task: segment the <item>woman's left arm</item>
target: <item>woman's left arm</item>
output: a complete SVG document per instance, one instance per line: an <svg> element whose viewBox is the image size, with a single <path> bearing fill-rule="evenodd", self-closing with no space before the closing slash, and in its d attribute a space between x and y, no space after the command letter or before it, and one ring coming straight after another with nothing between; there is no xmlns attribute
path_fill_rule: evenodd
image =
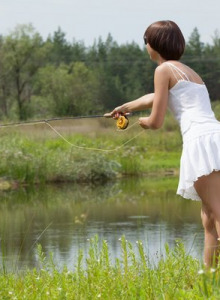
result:
<svg viewBox="0 0 220 300"><path fill-rule="evenodd" d="M143 117L139 118L139 125L145 129L158 129L162 127L164 120L166 112L168 100L169 85L170 75L169 71L166 65L161 65L156 68L154 76L154 87L155 91L154 96L154 100L150 116L148 117Z"/></svg>

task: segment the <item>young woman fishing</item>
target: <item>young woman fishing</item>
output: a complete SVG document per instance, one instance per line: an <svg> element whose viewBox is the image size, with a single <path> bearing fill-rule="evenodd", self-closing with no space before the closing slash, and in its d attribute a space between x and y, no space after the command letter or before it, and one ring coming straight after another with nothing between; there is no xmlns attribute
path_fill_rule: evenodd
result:
<svg viewBox="0 0 220 300"><path fill-rule="evenodd" d="M138 123L145 129L159 129L163 124L167 106L171 110L179 123L183 140L183 147L180 165L180 172L179 183L177 193L185 198L202 201L201 216L205 235L204 244L204 262L208 268L215 263L218 256L220 235L220 122L217 121L211 107L209 95L205 84L200 76L192 69L179 61L185 49L185 41L182 33L177 24L171 21L159 21L150 25L146 30L144 34L144 40L149 57L158 64L154 76L154 93L146 95L136 100L124 104L114 109L111 114L113 118L117 118L122 114L152 108L149 116L140 118Z"/></svg>

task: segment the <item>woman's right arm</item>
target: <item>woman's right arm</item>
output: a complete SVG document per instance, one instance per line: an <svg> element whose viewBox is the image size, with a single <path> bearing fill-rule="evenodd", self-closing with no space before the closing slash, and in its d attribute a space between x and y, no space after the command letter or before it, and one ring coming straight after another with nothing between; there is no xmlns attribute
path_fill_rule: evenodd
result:
<svg viewBox="0 0 220 300"><path fill-rule="evenodd" d="M116 107L111 113L112 117L113 116L118 113L128 113L136 111L140 111L145 110L152 107L154 98L154 93L152 93L143 96L135 100L128 102L125 103L120 106Z"/></svg>

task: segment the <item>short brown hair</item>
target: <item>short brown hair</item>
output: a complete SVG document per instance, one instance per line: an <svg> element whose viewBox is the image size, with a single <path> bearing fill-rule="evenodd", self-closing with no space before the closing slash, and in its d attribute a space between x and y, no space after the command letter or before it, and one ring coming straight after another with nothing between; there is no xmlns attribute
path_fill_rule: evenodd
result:
<svg viewBox="0 0 220 300"><path fill-rule="evenodd" d="M185 40L183 35L180 29L176 23L172 21L166 20L168 21L159 21L151 24L146 30L144 34L144 38L145 44L149 43L150 46L161 55L164 59L169 60L179 60L183 53L185 48Z"/></svg>

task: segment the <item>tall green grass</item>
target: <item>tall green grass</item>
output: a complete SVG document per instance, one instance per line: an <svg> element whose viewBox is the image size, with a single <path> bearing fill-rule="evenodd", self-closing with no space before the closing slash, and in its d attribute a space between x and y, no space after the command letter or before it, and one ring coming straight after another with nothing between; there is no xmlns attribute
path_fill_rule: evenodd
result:
<svg viewBox="0 0 220 300"><path fill-rule="evenodd" d="M70 145L57 135L46 125L25 126L12 128L1 128L0 135L1 142L0 145L0 177L20 183L67 182L101 182L113 179L118 176L131 175L135 176L152 173L164 172L172 170L178 171L181 148L181 138L176 123L168 116L164 128L158 131L144 131L135 123L139 118L134 116L130 123L136 125L125 131L118 132L115 127L115 120L105 121L110 123L105 124L103 120L85 120L79 124L74 121L62 122L62 124L54 122L53 126L74 146Z"/></svg>
<svg viewBox="0 0 220 300"><path fill-rule="evenodd" d="M57 182L66 182L70 181L77 182L102 182L110 179L116 176L118 166L118 163L112 159L107 159L103 154L99 154L95 152L85 153L73 149L58 138L54 139L49 139L45 142L26 137L19 134L12 135L1 137L0 154L1 158L0 163L0 176L5 178L8 180L14 180L20 183L34 183Z"/></svg>
<svg viewBox="0 0 220 300"><path fill-rule="evenodd" d="M4 127L0 128L0 153L1 157L0 164L0 176L19 183L59 182L101 182L114 179L118 176L142 176L146 174L164 174L168 173L177 174L179 169L179 162L181 154L182 142L178 124L169 112L166 116L163 128L155 131L141 129L138 123L139 115L130 117L130 125L127 130L118 132L116 128L115 120L95 119L72 120L52 122L51 125L63 135L64 140L45 124L40 124L31 126L11 127ZM213 107L217 117L219 116L219 102L215 102Z"/></svg>
<svg viewBox="0 0 220 300"><path fill-rule="evenodd" d="M50 299L92 299L112 299L116 300L121 299L141 299L145 300L166 299L219 299L220 295L220 274L219 269L204 270L196 259L192 258L189 253L186 252L182 243L177 241L174 249L170 249L166 244L166 254L158 258L158 263L154 263L148 255L143 242L137 241L134 246L123 237L121 239L121 251L120 256L113 262L109 253L107 240L99 241L97 236L90 240L90 246L87 257L80 251L78 255L78 261L74 270L70 271L65 267L60 271L53 262L53 256L46 257L40 245L38 247L38 258L39 268L32 270L28 270L19 275L3 272L0 275L0 299ZM138 251L133 251L135 246Z"/></svg>

